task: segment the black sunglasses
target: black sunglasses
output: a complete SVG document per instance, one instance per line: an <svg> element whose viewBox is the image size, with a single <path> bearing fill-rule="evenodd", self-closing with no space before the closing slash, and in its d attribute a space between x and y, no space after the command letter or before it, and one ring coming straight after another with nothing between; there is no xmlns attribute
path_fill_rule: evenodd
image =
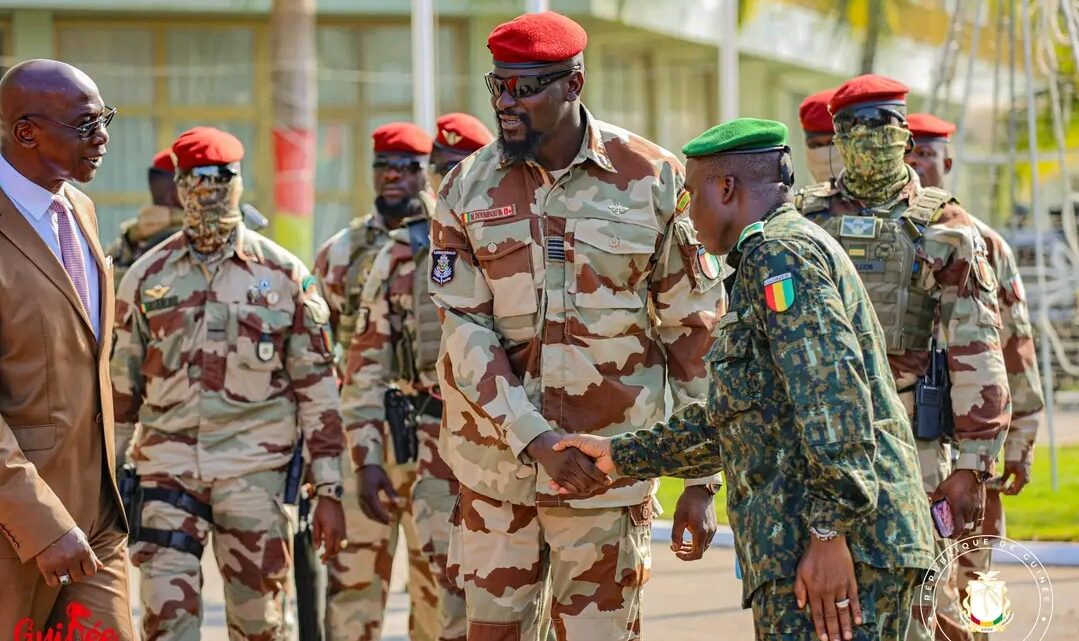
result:
<svg viewBox="0 0 1079 641"><path fill-rule="evenodd" d="M188 170L178 172L178 175L190 175L200 179L215 182L226 182L230 181L239 175L239 170L238 163L232 163L224 165L210 165L194 167Z"/></svg>
<svg viewBox="0 0 1079 641"><path fill-rule="evenodd" d="M96 132L98 128L107 128L113 120L117 112L117 109L105 105L106 112L102 116L88 123L76 126L64 123L43 115L35 114L25 114L20 119L38 118L60 126L75 130L80 139L88 139Z"/></svg>
<svg viewBox="0 0 1079 641"><path fill-rule="evenodd" d="M536 95L541 92L554 81L565 77L580 69L578 64L570 68L545 74L533 75L517 75L506 78L498 77L492 72L486 74L485 79L488 90L493 97L497 97L506 92L515 99L521 99Z"/></svg>
<svg viewBox="0 0 1079 641"><path fill-rule="evenodd" d="M372 166L375 171L383 171L391 168L403 172L417 173L424 168L424 163L417 160L402 158L378 158L373 161Z"/></svg>
<svg viewBox="0 0 1079 641"><path fill-rule="evenodd" d="M906 117L901 111L883 106L865 106L844 110L834 116L833 120L836 132L840 134L850 133L857 125L862 125L868 128L875 128L890 125L894 117L900 124L906 123Z"/></svg>
<svg viewBox="0 0 1079 641"><path fill-rule="evenodd" d="M433 171L439 175L444 176L454 169L461 161L459 160L449 160L444 162L433 164Z"/></svg>

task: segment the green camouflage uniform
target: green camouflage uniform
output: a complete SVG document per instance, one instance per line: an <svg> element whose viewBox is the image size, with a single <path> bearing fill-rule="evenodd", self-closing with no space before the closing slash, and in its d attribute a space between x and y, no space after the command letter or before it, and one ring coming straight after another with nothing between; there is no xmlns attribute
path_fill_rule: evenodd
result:
<svg viewBox="0 0 1079 641"><path fill-rule="evenodd" d="M842 176L837 184L823 183L806 188L796 199L801 212L809 219L831 230L858 267L863 279L879 280L883 259L878 247L865 256L867 245L880 242L879 237L867 238L850 232L859 222L875 218L904 221L914 240L916 253L908 293L908 307L902 308L898 300L883 301L873 298L877 285L869 285L869 295L886 328L902 328L904 341L911 332L926 338L920 345L889 345L889 364L908 416L914 421L914 388L918 378L927 372L930 358L928 337L936 336L948 350L947 364L952 385L950 395L957 443L951 446L940 440L916 440L924 491L932 491L953 471L951 448L959 449L955 469L989 470L1001 449L1010 417L1009 380L998 331L1002 324L996 299L998 285L990 267L986 245L972 218L950 194L936 188L922 188L916 173L907 167L908 181L891 201L867 207L844 190ZM941 625L953 630L959 614L954 604L945 602L936 614ZM910 626L909 638L913 641L930 640L933 635L927 627L916 622ZM936 540L937 555L946 552L951 540ZM883 226L874 220L873 234L879 234ZM915 309L915 300L924 301L924 309ZM900 238L884 243L894 248Z"/></svg>
<svg viewBox="0 0 1079 641"><path fill-rule="evenodd" d="M301 432L310 455L315 484L340 482L340 455L343 445L326 307L304 265L286 250L240 224L221 256L206 263L194 256L186 236L180 233L147 253L126 273L118 292L116 338L111 364L115 403L117 452L126 452L137 421L142 427L129 452L145 487L179 488L212 508L213 523L166 502L149 500L144 503L141 526L185 533L203 546L212 531L216 559L225 582L226 619L232 638L281 639L285 633L283 611L290 560L288 520L282 505L286 468ZM191 553L139 540L132 547L132 560L140 569L144 636L148 639L190 640L199 639L201 574L199 558Z"/></svg>
<svg viewBox="0 0 1079 641"><path fill-rule="evenodd" d="M162 242L182 228L184 212L180 208L175 209L159 205L149 205L139 210L137 218L126 221L121 225L121 235L105 251L106 256L112 257L115 273L115 283L117 288L127 270L140 257L150 249Z"/></svg>
<svg viewBox="0 0 1079 641"><path fill-rule="evenodd" d="M414 575L408 586L414 603L422 599L426 610L439 606L440 620L432 621L414 615L411 620L410 639L464 640L465 636L464 594L446 575L446 562L449 539L449 519L459 490L455 477L438 452L438 437L441 421L435 368L441 336L438 314L427 293L427 244L422 245L420 257L415 256L408 226L388 232L391 239L377 254L364 286L359 318L348 353L346 383L342 391L342 415L356 466L377 465L392 469L398 467L386 431L384 396L390 385L401 390L421 412L417 415L418 457L415 486L403 488L401 495L411 499L403 510L385 506L419 536L424 559L410 559L411 564L426 562L431 570ZM384 539L388 538L391 558L397 539L397 527L382 525L388 536L381 537L373 551L365 540L354 551L351 542L346 554L358 556L352 567L372 567ZM372 581L369 591L377 591L384 608L389 577L387 564L381 581ZM415 580L433 575L438 585ZM426 220L416 222L426 239ZM434 395L435 403L425 400Z"/></svg>
<svg viewBox="0 0 1079 641"><path fill-rule="evenodd" d="M597 120L581 108L586 129L578 155L557 179L536 162L510 163L490 144L465 160L444 179L432 225L431 295L443 314L442 358L437 371L446 406L439 448L463 487L451 540L449 573L465 589L470 638L535 640L543 637L545 604L551 599L551 622L559 639L635 639L639 635L641 590L650 570L650 527L655 481L625 479L593 494L560 496L550 491L548 474L525 454L525 447L548 430L616 435L651 424L664 415L666 383L677 407L702 399L707 387L702 357L724 298L712 261L696 241L696 233L683 212L688 203L682 166L671 153L625 130Z"/></svg>
<svg viewBox="0 0 1079 641"><path fill-rule="evenodd" d="M811 525L845 533L857 570L865 624L859 627L858 639L900 639L905 632L909 599L919 572L932 564L928 505L918 485L913 438L887 364L883 333L852 264L832 238L797 214L793 206L785 204L770 213L762 226L748 227L737 250L727 258L737 272L729 278L730 310L719 322L714 345L705 358L711 378L707 403L696 403L675 414L668 423L613 439L612 448L618 474L633 479L669 474L685 477L714 472L722 466L728 486L728 511L744 576L742 604L754 609L758 639L811 638L812 618L792 604L792 582L809 541Z"/></svg>
<svg viewBox="0 0 1079 641"><path fill-rule="evenodd" d="M436 581L423 554L421 536L415 525L412 505L387 505L393 521L388 526L367 517L360 508L358 469L368 457L365 440L356 437L357 431L354 424L347 435L351 456L343 460L344 493L342 500L346 521L346 538L350 545L328 564L325 631L328 641L377 640L381 634L385 605L399 533L403 532L409 556L410 625L415 641L434 640L438 633L438 618ZM314 272L330 309L330 321L340 353L339 370L345 370L344 360L358 326L367 328L369 312L361 302L366 279L379 251L389 241L388 230L380 214L374 213L356 220L326 241L317 254ZM385 469L399 496L409 497L416 480L416 463L399 465L385 463ZM384 408L376 412L384 419Z"/></svg>

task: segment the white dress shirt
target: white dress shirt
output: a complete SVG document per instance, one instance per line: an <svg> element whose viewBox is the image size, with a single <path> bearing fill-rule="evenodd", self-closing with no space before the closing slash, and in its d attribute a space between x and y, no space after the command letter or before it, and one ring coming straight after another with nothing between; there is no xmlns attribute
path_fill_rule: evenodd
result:
<svg viewBox="0 0 1079 641"><path fill-rule="evenodd" d="M22 175L0 154L0 188L14 204L63 266L58 233L57 215L51 210L53 194ZM67 201L69 219L83 258L89 291L90 309L87 310L95 336L100 337L100 287L98 266L82 231L73 214L73 206Z"/></svg>

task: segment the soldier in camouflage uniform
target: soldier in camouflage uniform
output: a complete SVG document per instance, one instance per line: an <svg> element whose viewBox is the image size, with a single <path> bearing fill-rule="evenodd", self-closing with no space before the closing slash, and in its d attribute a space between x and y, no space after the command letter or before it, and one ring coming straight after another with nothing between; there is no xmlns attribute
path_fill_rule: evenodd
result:
<svg viewBox="0 0 1079 641"><path fill-rule="evenodd" d="M348 353L345 385L342 391L342 414L352 442L367 453L363 466L397 466L402 453L386 446L402 440L386 433L386 392L403 394L414 410L416 428L403 436L409 441L415 433L416 484L404 495L408 503L400 516L418 533L423 554L438 582L437 594L426 590L412 596L439 606L438 637L439 641L464 641L466 632L464 594L445 573L449 538L449 520L458 492L458 483L437 449L442 413L442 404L435 368L442 334L438 314L427 292L429 217L425 214L408 219L400 228L389 231L390 241L379 251L367 276L360 302L360 323L356 328ZM462 119L463 113L438 119L437 151L443 164L451 157L465 157L494 138L480 123ZM361 494L366 513L387 524L392 517L375 495ZM414 628L412 638L428 638L429 630ZM467 126L481 127L473 136ZM387 486L386 493L396 496L393 486ZM397 462L386 457L392 451ZM421 587L410 582L410 589Z"/></svg>
<svg viewBox="0 0 1079 641"><path fill-rule="evenodd" d="M243 226L239 209L241 144L234 136L202 126L182 134L171 148L177 159L177 184L185 212L184 231L148 252L127 272L117 295L116 339L112 363L118 453L126 452L137 420L142 426L128 456L141 476L142 511L138 519L131 559L140 570L143 638L155 640L198 640L202 613L200 557L210 534L225 587L226 618L231 639L285 639L283 606L290 561L289 522L282 501L288 463L301 433L310 454L318 498L314 516L314 538L330 558L337 552L345 530L340 502L340 456L343 444L326 307L303 263L282 248Z"/></svg>
<svg viewBox="0 0 1079 641"><path fill-rule="evenodd" d="M178 231L182 227L184 213L177 194L174 178L175 167L170 148L166 148L156 154L148 171L148 182L153 204L140 209L136 218L121 223L121 236L106 249L106 255L112 257L115 271L115 281L117 288L125 272L140 256Z"/></svg>
<svg viewBox="0 0 1079 641"><path fill-rule="evenodd" d="M970 216L987 245L989 262L996 276L998 302L1002 320L1000 335L1007 370L1012 402L1012 415L1004 447L1004 471L1002 477L987 485L985 519L975 534L1005 536L1005 521L1000 494L1017 495L1029 482L1037 431L1044 406L1044 400L1025 291L1014 254L1002 236L981 220ZM906 157L906 162L916 171L923 186L941 188L944 175L950 172L952 161L948 149L950 136L956 129L955 125L928 114L918 113L908 116L908 125L914 138L915 147ZM959 559L959 588L965 594L966 583L977 578L976 572L989 572L992 552L987 548L964 553Z"/></svg>
<svg viewBox="0 0 1079 641"><path fill-rule="evenodd" d="M707 403L695 403L651 429L607 439L586 435L568 435L559 447L582 447L607 473L629 478L710 473L722 465L728 484L728 511L744 576L742 604L753 609L757 640L820 638L899 641L905 635L917 581L932 562L929 511L918 482L912 434L889 371L884 334L852 262L828 234L799 215L791 203L792 172L785 125L772 121L737 119L709 130L682 148L688 160L686 187L692 194L690 214L707 251L726 254L734 273L726 280L731 310L720 320L714 345L705 358L711 377Z"/></svg>
<svg viewBox="0 0 1079 641"><path fill-rule="evenodd" d="M799 117L805 138L805 149L809 174L813 181L818 183L831 181L838 177L843 168L843 162L833 144L834 128L831 115L828 110L828 104L836 89L829 89L810 95L799 106Z"/></svg>
<svg viewBox="0 0 1079 641"><path fill-rule="evenodd" d="M610 484L582 453L553 451L561 432L588 432L615 435L648 425L664 415L667 383L678 407L703 398L707 380L702 358L723 299L718 260L704 252L683 212L688 203L681 164L671 153L638 136L594 118L582 105L584 30L572 20L552 12L525 15L495 28L487 42L495 61L487 82L499 123L499 140L462 161L443 181L433 223L429 289L443 316L442 356L437 371L446 409L438 447L462 485L451 538L449 573L465 590L469 640L543 640L550 626L561 640L638 639L640 632L642 587L650 572L650 529L655 481L626 479ZM713 476L686 490L675 520L687 521L700 547L714 534ZM552 477L575 492L563 498L547 489Z"/></svg>
<svg viewBox="0 0 1079 641"><path fill-rule="evenodd" d="M973 532L983 517L986 481L992 473L993 463L1002 446L1010 416L1009 383L998 331L1001 325L996 298L998 284L988 261L987 248L973 221L948 192L920 185L917 175L903 161L912 143L906 124L906 87L893 79L870 75L849 80L835 92L829 106L837 131L834 141L846 166L837 181L810 186L795 199L801 211L837 239L858 268L888 340L889 361L895 381L914 428L924 489L933 500L947 498L956 524L955 538ZM950 398L955 445L949 446L950 435L929 431L936 409L925 407L921 422L915 414L914 392L920 378L929 374L934 338L948 348L946 360L951 383ZM911 639L932 638L931 626L919 623L930 615L923 607L910 628ZM937 540L938 555L948 549L949 541ZM951 462L951 446L959 451L954 468ZM956 613L940 612L943 625Z"/></svg>
<svg viewBox="0 0 1079 641"><path fill-rule="evenodd" d="M380 636L398 536L403 531L409 555L410 630L412 641L434 641L439 629L436 580L423 553L411 503L397 497L409 497L418 472L416 462L398 464L390 448L374 447L369 437L372 424L360 419L353 410L344 424L351 458L343 462L344 499L348 546L328 567L325 628L328 641L377 640ZM342 349L341 370L353 337L371 327L370 306L362 303L363 286L379 249L387 244L389 231L400 228L404 219L414 216L425 217L431 200L425 189L425 171L432 144L430 136L414 124L401 122L384 125L372 132L374 159L375 211L330 238L318 252L314 271L328 302L336 340ZM380 397L370 408L370 421L382 421L386 415Z"/></svg>
<svg viewBox="0 0 1079 641"><path fill-rule="evenodd" d="M462 161L477 150L494 140L494 136L480 120L471 115L463 113L450 113L442 116L436 122L437 133L431 157L430 179L432 190L437 193L445 176Z"/></svg>

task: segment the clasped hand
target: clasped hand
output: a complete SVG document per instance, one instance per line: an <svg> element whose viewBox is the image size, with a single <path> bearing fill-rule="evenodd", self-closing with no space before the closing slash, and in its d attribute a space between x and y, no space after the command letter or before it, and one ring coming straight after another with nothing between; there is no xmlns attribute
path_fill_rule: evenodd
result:
<svg viewBox="0 0 1079 641"><path fill-rule="evenodd" d="M526 448L527 453L538 462L551 479L550 489L560 494L592 494L610 485L612 481L609 475L614 471L614 465L610 455L610 439L587 435L568 435L562 436L552 431L536 437Z"/></svg>

